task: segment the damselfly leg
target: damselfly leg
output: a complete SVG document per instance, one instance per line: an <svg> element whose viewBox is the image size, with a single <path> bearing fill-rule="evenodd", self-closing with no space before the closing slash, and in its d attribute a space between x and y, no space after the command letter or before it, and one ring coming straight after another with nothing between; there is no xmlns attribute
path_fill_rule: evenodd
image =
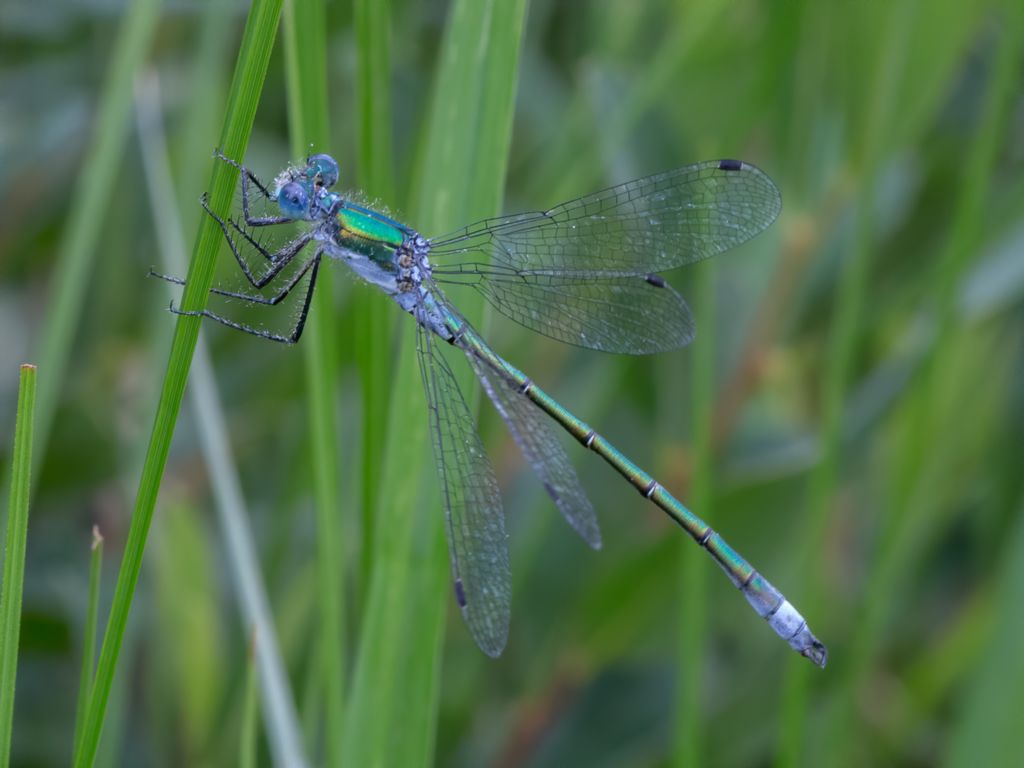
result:
<svg viewBox="0 0 1024 768"><path fill-rule="evenodd" d="M219 289L211 289L211 293L266 305L275 305L285 298L302 280L308 271L309 278L303 293L301 309L293 326L287 335L279 334L236 321L207 309L188 311L175 308L172 302L169 308L172 313L179 315L205 317L227 326L261 338L291 345L296 343L302 335L308 314L323 251L318 248L313 257L303 265L300 269L277 294L268 297L224 291ZM165 276L151 273L159 277ZM179 281L172 278L173 283Z"/></svg>
<svg viewBox="0 0 1024 768"><path fill-rule="evenodd" d="M243 217L247 225L254 227L260 227L286 223L293 220L285 216L252 216L250 212L249 183L253 184L257 189L262 197L272 204L277 199L268 189L248 168L223 154L218 148L213 156L218 159L238 169L240 173L240 181Z"/></svg>
<svg viewBox="0 0 1024 768"><path fill-rule="evenodd" d="M210 293L217 296L274 307L285 299L306 279L302 294L300 310L288 334L280 334L233 319L210 309L196 310L180 310L171 305L169 310L175 314L207 317L226 326L266 339L292 345L301 337L308 314L324 249L318 246L314 254L285 279L284 271L314 238L312 230L305 232L274 251L268 250L234 219L224 220L211 209L205 195L199 200L204 210L218 225L247 282L259 291L270 286L279 278L286 280L272 295L266 295L211 287ZM249 184L253 184L262 196L269 202L276 200L264 184L245 167L218 152L216 158L239 169L241 176L241 190L243 214L246 225L254 227L266 227L291 223L291 218L280 216L255 217L251 215ZM246 244L270 263L270 267L261 273L250 266L245 250ZM150 275L176 284L185 285L184 280L150 270ZM233 234L232 230L245 240L241 244Z"/></svg>
<svg viewBox="0 0 1024 768"><path fill-rule="evenodd" d="M206 213L218 223L226 241L247 280L257 289L263 288L277 276L313 238L314 232L307 231L275 252L270 253L259 243L233 221L230 222L234 229L245 237L248 243L273 265L261 276L256 276L228 228L227 223L210 208L204 195L200 202Z"/></svg>

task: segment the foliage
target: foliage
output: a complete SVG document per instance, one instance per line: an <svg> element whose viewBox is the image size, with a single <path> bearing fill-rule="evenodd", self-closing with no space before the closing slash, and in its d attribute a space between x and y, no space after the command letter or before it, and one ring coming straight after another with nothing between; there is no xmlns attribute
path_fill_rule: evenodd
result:
<svg viewBox="0 0 1024 768"><path fill-rule="evenodd" d="M1014 764L1024 745L1012 713L1024 711L1020 565L1024 560L1024 385L1024 158L1021 154L1024 8L1015 2L767 3L510 0L414 2L327 3L316 40L317 15L290 19L273 49L268 26L256 58L270 58L266 78L252 70L245 97L256 118L245 162L268 178L312 141L342 160L342 180L428 236L495 212L542 208L608 184L709 157L742 157L767 171L783 189L783 217L751 245L667 278L692 300L699 332L692 348L651 359L615 358L562 346L497 320L482 323L497 349L686 500L797 604L831 652L823 673L789 654L695 546L592 456L569 446L604 527L604 550L593 554L566 528L485 401L480 426L503 485L512 543L514 602L510 646L497 662L477 652L454 607L408 320L337 267L312 319L324 333L305 354L204 323L262 576L309 763L482 765ZM140 144L130 130L130 79L144 59L156 74L183 237L194 239L215 145L242 154L245 131L219 139L224 115L241 115L228 90L245 19L234 2L156 8L140 1L119 15L92 3L56 10L18 0L0 10L0 105L5 106L0 152L0 467L11 467L18 362L39 362L40 391L11 762L65 765L72 751L90 603L90 530L97 523L105 538L98 625L105 626L126 546L139 583L123 585L113 611L125 641L97 667L108 699L97 763L127 765L267 762L269 726L254 713L268 695L242 615L231 541L213 519L222 474L203 452L206 425L175 418L199 323L167 315L165 286L144 277L160 250ZM196 306L206 281L230 282L232 261L206 223L185 306ZM127 534L159 393L166 385L140 509L151 511L166 458L153 529ZM324 602L336 609L338 648L325 648ZM212 201L227 208L231 177L219 168ZM293 306L258 315L268 326L286 327ZM470 291L452 298L480 318L480 300ZM86 719L84 744L92 751L98 731ZM163 380L171 347L180 366Z"/></svg>

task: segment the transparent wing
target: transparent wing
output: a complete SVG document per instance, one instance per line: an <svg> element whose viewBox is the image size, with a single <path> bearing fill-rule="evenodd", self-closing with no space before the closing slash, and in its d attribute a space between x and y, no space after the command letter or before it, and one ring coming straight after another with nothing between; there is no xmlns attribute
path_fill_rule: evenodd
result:
<svg viewBox="0 0 1024 768"><path fill-rule="evenodd" d="M623 354L651 354L686 346L695 336L695 326L691 311L682 297L658 275L627 275L582 279L566 275L535 275L528 280L518 273L497 267L478 266L472 271L454 271L435 268L434 279L440 283L470 285L479 291L495 309L529 329L563 342L598 350Z"/></svg>
<svg viewBox="0 0 1024 768"><path fill-rule="evenodd" d="M508 544L499 489L493 468L485 453L473 419L447 362L435 345L432 333L419 326L417 340L418 359L425 389L436 463L440 477L455 594L465 621L478 646L491 657L498 657L506 644L510 615L511 581Z"/></svg>
<svg viewBox="0 0 1024 768"><path fill-rule="evenodd" d="M753 165L733 160L704 162L629 182L561 204L549 210L485 220L454 233L431 240L431 260L440 264L450 257L469 256L469 260L498 264L523 272L527 279L537 274L558 275L569 273L576 279L586 279L594 272L641 274L661 272L715 255L749 240L773 223L782 207L779 191L769 177Z"/></svg>
<svg viewBox="0 0 1024 768"><path fill-rule="evenodd" d="M467 356L483 387L506 423L519 448L570 526L594 549L601 548L601 538L598 521L593 508L580 483L574 468L557 436L552 430L550 420L536 405L518 391L517 385L493 369L471 349L466 349Z"/></svg>

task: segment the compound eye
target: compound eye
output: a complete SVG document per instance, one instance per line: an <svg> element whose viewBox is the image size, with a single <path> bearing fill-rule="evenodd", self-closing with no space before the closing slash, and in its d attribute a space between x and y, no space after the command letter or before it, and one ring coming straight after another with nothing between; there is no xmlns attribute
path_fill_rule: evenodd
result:
<svg viewBox="0 0 1024 768"><path fill-rule="evenodd" d="M293 219L303 219L308 215L309 207L309 199L305 188L297 182L290 182L285 184L278 190L277 201L283 215Z"/></svg>
<svg viewBox="0 0 1024 768"><path fill-rule="evenodd" d="M339 167L336 161L330 156L326 154L317 154L309 157L307 161L307 172L311 177L319 175L323 187L330 188L338 181L339 175Z"/></svg>

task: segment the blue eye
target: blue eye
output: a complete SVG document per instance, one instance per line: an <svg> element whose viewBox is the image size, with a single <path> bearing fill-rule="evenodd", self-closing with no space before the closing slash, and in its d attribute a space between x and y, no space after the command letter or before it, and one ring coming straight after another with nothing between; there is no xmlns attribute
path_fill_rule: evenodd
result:
<svg viewBox="0 0 1024 768"><path fill-rule="evenodd" d="M289 182L278 189L277 201L283 215L293 219L305 219L309 212L309 201L306 189L300 184L296 182Z"/></svg>
<svg viewBox="0 0 1024 768"><path fill-rule="evenodd" d="M307 175L311 178L319 174L323 186L329 188L333 186L338 181L339 175L339 167L336 161L330 156L326 154L317 154L309 157L307 161Z"/></svg>

